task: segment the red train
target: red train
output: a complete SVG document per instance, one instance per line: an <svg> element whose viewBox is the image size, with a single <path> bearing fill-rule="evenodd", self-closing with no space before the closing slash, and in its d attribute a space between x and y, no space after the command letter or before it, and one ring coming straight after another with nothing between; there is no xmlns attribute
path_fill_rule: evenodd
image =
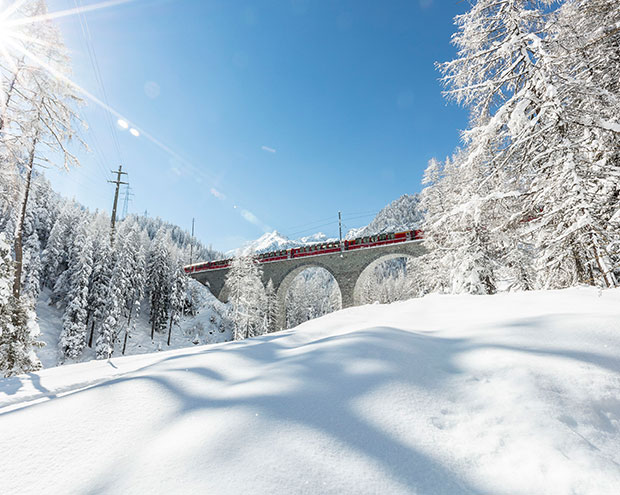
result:
<svg viewBox="0 0 620 495"><path fill-rule="evenodd" d="M341 248L338 241L320 243L307 246L258 254L254 257L261 263L311 256L314 256L339 252ZM394 233L389 233L363 237L351 240L344 240L342 250L347 251L363 248L367 248L422 239L422 230L412 230ZM185 272L189 274L209 270L215 270L229 267L232 261L232 257L227 259L189 265L184 268Z"/></svg>

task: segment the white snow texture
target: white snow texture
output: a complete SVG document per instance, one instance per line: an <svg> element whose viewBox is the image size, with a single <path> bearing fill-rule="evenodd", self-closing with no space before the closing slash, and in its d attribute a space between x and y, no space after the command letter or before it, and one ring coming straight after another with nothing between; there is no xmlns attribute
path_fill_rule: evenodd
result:
<svg viewBox="0 0 620 495"><path fill-rule="evenodd" d="M559 291L508 293L490 296L436 295L390 305L372 305L339 311L284 332L241 341L64 366L0 381L0 449L3 453L1 491L5 494L64 493L371 494L617 494L620 484L620 289L601 291L589 287Z"/></svg>

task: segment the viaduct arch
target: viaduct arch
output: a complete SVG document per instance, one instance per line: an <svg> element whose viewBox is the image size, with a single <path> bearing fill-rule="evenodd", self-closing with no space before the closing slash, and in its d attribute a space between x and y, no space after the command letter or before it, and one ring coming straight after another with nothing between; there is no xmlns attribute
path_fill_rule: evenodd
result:
<svg viewBox="0 0 620 495"><path fill-rule="evenodd" d="M409 258L420 256L426 252L420 240L351 250L340 253L333 253L262 263L264 287L271 280L276 293L277 303L276 331L285 328L286 314L286 295L295 277L305 269L313 267L318 267L327 270L335 279L340 289L343 309L361 304L361 287L364 282L378 264L386 260L403 257ZM228 302L228 290L225 284L228 268L222 268L193 273L190 276L208 287L214 295L222 302Z"/></svg>

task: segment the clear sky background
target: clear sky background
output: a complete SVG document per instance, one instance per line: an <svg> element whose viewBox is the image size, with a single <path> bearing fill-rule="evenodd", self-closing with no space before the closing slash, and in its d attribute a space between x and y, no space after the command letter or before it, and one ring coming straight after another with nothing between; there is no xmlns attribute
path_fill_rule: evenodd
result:
<svg viewBox="0 0 620 495"><path fill-rule="evenodd" d="M195 216L197 238L218 249L229 250L274 229L294 238L320 231L337 237L337 212L341 209L346 229L365 225L385 205L405 193L418 192L423 171L430 157L445 158L459 143L459 129L465 128L467 112L444 100L434 63L452 58L456 50L450 44L454 16L467 8L467 2L456 0L331 1L325 0L139 0L58 20L72 57L73 80L121 114L130 126L142 132L137 138L117 124L117 119L86 98L82 113L90 129L81 132L91 151L79 151L82 168L68 172L46 171L56 189L93 209L111 210L113 195L110 170L122 163L133 192L128 212L157 216L189 229ZM50 12L98 2L87 0L48 0Z"/></svg>

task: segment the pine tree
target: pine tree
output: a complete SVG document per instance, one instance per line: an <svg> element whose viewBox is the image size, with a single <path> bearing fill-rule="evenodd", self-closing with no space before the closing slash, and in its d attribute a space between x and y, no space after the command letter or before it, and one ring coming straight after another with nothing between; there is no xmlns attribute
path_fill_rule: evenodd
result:
<svg viewBox="0 0 620 495"><path fill-rule="evenodd" d="M86 344L88 292L90 275L92 271L92 245L91 240L87 233L86 221L82 221L78 226L72 249L72 263L66 273L69 286L65 311L63 317L63 329L60 335L59 345L62 355L66 358L75 360L79 358Z"/></svg>
<svg viewBox="0 0 620 495"><path fill-rule="evenodd" d="M233 259L226 278L226 285L229 291L229 301L231 305L230 317L233 323L233 340L240 340L262 334L267 332L265 317L266 298L261 279L262 272L257 262L250 256L238 256Z"/></svg>
<svg viewBox="0 0 620 495"><path fill-rule="evenodd" d="M71 250L72 234L73 228L79 221L78 206L73 202L66 202L61 208L60 213L51 230L47 244L42 254L43 272L43 276L42 280L45 286L53 289L60 275L67 269L69 254Z"/></svg>
<svg viewBox="0 0 620 495"><path fill-rule="evenodd" d="M41 289L41 277L42 267L40 255L40 245L37 232L33 231L27 238L24 247L24 265L22 287L22 295L34 302L37 300Z"/></svg>
<svg viewBox="0 0 620 495"><path fill-rule="evenodd" d="M187 276L184 271L182 266L180 266L175 270L171 286L170 305L170 318L167 345L170 346L172 329L173 325L178 325L184 306L186 298L187 284Z"/></svg>
<svg viewBox="0 0 620 495"><path fill-rule="evenodd" d="M0 233L0 373L7 376L35 371L41 368L41 363L33 350L44 345L36 339L40 333L33 307L26 299L15 298L12 292L13 274L13 261L10 254L11 250L4 233Z"/></svg>
<svg viewBox="0 0 620 495"><path fill-rule="evenodd" d="M266 325L267 331L272 332L280 329L276 327L277 319L277 314L278 310L277 303L277 296L273 285L273 281L270 279L267 284L265 291L265 295L266 307L265 311L266 321Z"/></svg>
<svg viewBox="0 0 620 495"><path fill-rule="evenodd" d="M122 352L124 354L131 331L135 326L135 321L139 315L141 307L141 302L144 296L146 280L145 251L145 242L142 237L139 226L133 219L126 219L121 226L120 235L125 241L123 246L126 252L125 257L129 268L127 273L128 281L126 285L126 292L124 296L124 304L127 317Z"/></svg>
<svg viewBox="0 0 620 495"><path fill-rule="evenodd" d="M163 331L168 320L170 296L171 255L169 245L169 237L163 228L157 232L149 254L147 266L147 277L149 285L150 314L151 328L151 339L154 339L154 333Z"/></svg>
<svg viewBox="0 0 620 495"><path fill-rule="evenodd" d="M95 217L91 223L89 231L93 248L93 268L89 281L87 323L89 327L88 334L88 346L92 347L96 329L103 324L107 316L105 312L108 304L113 269L115 257L110 244L110 225L109 220L104 214L100 214Z"/></svg>

